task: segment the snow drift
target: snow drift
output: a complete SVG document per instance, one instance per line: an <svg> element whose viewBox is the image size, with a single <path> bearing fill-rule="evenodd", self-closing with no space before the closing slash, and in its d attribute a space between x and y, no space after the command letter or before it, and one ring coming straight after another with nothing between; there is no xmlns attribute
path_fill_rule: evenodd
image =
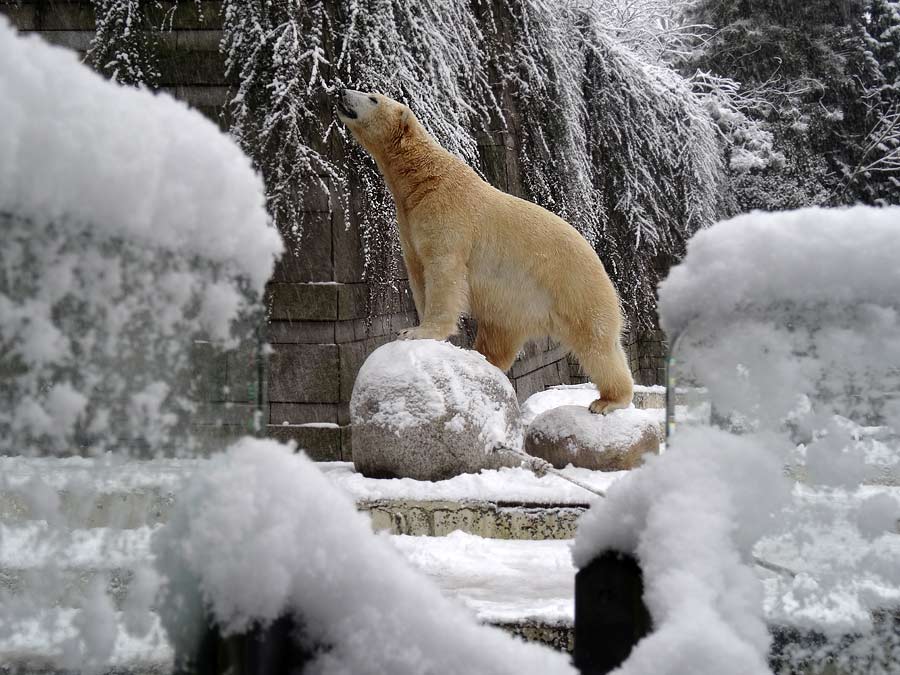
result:
<svg viewBox="0 0 900 675"><path fill-rule="evenodd" d="M170 522L153 538L160 573L168 580L160 612L171 640L187 655L207 609L228 635L270 622L287 612L294 612L306 628L302 639L325 648L306 671L313 673L363 673L392 675L533 673L539 675L574 673L566 656L539 646L525 644L496 629L479 625L470 613L444 597L432 583L413 571L387 540L372 533L368 518L304 456L277 442L246 438L212 460L203 473L196 474L180 496Z"/></svg>
<svg viewBox="0 0 900 675"><path fill-rule="evenodd" d="M72 452L75 448L101 450L115 440L128 439L131 446L156 449L171 441L171 433L191 412L191 342L198 338L231 344L248 333L232 330L259 309L259 299L282 245L279 235L268 223L262 182L238 147L211 122L170 97L111 84L79 63L76 53L50 46L35 37L21 37L0 17L0 229L3 233L0 261L0 368L5 383L0 394L0 452Z"/></svg>
<svg viewBox="0 0 900 675"><path fill-rule="evenodd" d="M713 406L702 425L677 427L666 453L612 486L606 501L596 505L582 523L574 553L580 567L608 548L638 555L645 575L645 597L656 627L620 669L623 674L767 672L768 637L764 625L761 586L751 568L753 551L795 571L766 578L772 603L765 610L771 620L817 636L807 647L786 655L793 669L820 668L831 662L847 673L894 672L899 643L889 621L879 624L878 612L895 612L900 596L896 565L900 542L895 530L900 504L887 486L859 487L862 481L878 482L900 466L900 271L895 258L900 246L900 209L859 208L746 214L704 230L689 243L687 257L659 288L662 323L673 341L678 387L700 387ZM791 488L782 476L786 463L803 484Z"/></svg>

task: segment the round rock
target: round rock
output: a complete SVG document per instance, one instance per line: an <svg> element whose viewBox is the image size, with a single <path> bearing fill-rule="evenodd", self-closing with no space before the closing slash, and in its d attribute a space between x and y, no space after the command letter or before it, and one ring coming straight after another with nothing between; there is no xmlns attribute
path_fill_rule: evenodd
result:
<svg viewBox="0 0 900 675"><path fill-rule="evenodd" d="M422 480L440 480L464 473L515 465L519 462L496 452L498 446L521 448L523 434L516 394L506 376L477 352L461 349L448 343L431 340L408 340L389 343L375 350L367 359L358 373L350 403L354 464L358 472L371 477L407 477Z"/></svg>
<svg viewBox="0 0 900 675"><path fill-rule="evenodd" d="M631 408L614 411L605 415L592 414L585 406L561 406L547 411L537 416L528 428L525 440L525 452L550 462L555 468L562 468L569 464L579 467L604 471L628 470L639 466L645 453L659 454L660 441L660 415L658 411Z"/></svg>

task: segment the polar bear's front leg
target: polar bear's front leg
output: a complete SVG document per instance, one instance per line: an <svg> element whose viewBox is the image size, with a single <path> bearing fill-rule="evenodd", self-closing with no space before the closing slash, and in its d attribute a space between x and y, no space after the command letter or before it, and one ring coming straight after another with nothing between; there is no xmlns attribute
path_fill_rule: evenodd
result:
<svg viewBox="0 0 900 675"><path fill-rule="evenodd" d="M425 312L420 318L420 325L415 328L404 330L398 335L402 339L429 339L444 340L457 331L459 317L465 309L468 295L467 271L464 262L449 256L441 256L424 267Z"/></svg>
<svg viewBox="0 0 900 675"><path fill-rule="evenodd" d="M416 311L420 320L424 316L425 310L425 291L424 268L421 261L413 249L412 245L404 234L401 227L400 238L404 261L407 271L410 288L412 293Z"/></svg>

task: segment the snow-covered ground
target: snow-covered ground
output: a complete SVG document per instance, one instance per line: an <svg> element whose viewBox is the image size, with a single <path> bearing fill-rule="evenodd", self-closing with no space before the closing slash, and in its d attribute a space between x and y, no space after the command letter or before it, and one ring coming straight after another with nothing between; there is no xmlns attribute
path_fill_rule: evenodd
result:
<svg viewBox="0 0 900 675"><path fill-rule="evenodd" d="M11 630L0 638L0 659L12 668L28 664L21 672L28 672L28 665L36 672L69 667L78 670L83 664L76 648L78 633L76 628L79 610L74 608L54 608L42 612L37 616L25 619L10 626ZM162 674L170 672L174 654L171 646L162 628L158 617L153 616L149 632L141 637L135 637L122 630L114 632L111 655L105 659L100 673L116 667L139 670L145 669ZM125 623L122 612L115 612L114 621L118 624Z"/></svg>
<svg viewBox="0 0 900 675"><path fill-rule="evenodd" d="M573 572L569 541L513 541L484 539L459 532L445 538L391 537L408 559L475 610L485 620L493 621L518 614L552 621L570 616L569 606ZM877 555L885 561L900 560L900 536L889 536L876 545L862 537L850 521L859 505L879 495L900 500L900 487L868 485L852 491L816 490L799 484L793 491L799 508L812 508L832 514L826 525L813 529L802 543L781 533L766 537L755 548L755 554L803 575L800 583L758 568L758 575L765 580L767 613L773 619L803 626L827 620L858 621L868 614L857 605L846 604L846 617L838 617L839 607L805 606L799 597L808 581L819 575L845 574L848 589L864 587L888 601L900 603L898 588L852 577L853 564L866 556ZM468 475L435 483L407 479L387 480L369 479L354 473L350 463L318 463L325 477L355 500L407 500L520 502L530 504L579 504L591 495L553 476L539 478L522 469L505 469ZM102 528L81 529L67 534L63 560L54 537L55 530L42 521L17 521L9 517L0 530L0 568L37 568L54 560L62 567L107 569L134 566L149 559L148 543L155 528L145 526L132 529ZM94 490L127 494L129 490L155 488L176 491L183 480L206 467L208 460L168 460L106 464L101 460L0 458L0 472L11 485L22 485L37 471L48 484L62 489L74 474L80 480L93 479ZM605 489L628 473L610 474L570 468L563 472Z"/></svg>
<svg viewBox="0 0 900 675"><path fill-rule="evenodd" d="M447 480L434 482L405 479L369 479L355 472L352 463L333 462L319 464L326 475L340 488L358 500L400 499L404 500L489 501L501 503L544 504L588 504L597 497L578 486L553 475L537 476L524 468L502 468L498 470L485 470L477 474L463 474ZM597 472L570 466L562 470L563 474L603 492L628 472Z"/></svg>
<svg viewBox="0 0 900 675"><path fill-rule="evenodd" d="M409 479L372 479L355 472L352 462L321 462L316 465L337 486L356 500L465 501L489 501L501 503L546 504L589 504L596 495L553 475L537 476L524 468L505 468L461 475L447 480L434 482ZM120 461L114 456L108 455L101 458L48 458L0 457L0 494L19 493L25 485L34 486L37 480L40 485L57 490L84 487L86 497L92 497L97 493L118 493L152 489L164 493L175 493L188 477L207 466L209 459L173 459ZM562 473L599 490L605 490L628 472L596 472L569 466Z"/></svg>
<svg viewBox="0 0 900 675"><path fill-rule="evenodd" d="M434 580L446 595L457 598L474 612L481 621L492 623L514 623L532 620L543 623L572 625L574 615L574 578L576 571L572 563L571 541L563 540L536 541L487 539L458 531L444 537L392 536L391 541L411 564Z"/></svg>

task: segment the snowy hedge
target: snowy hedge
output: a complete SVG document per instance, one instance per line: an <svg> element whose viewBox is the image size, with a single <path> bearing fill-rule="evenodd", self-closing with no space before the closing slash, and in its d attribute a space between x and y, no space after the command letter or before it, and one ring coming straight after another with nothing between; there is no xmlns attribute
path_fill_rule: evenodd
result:
<svg viewBox="0 0 900 675"><path fill-rule="evenodd" d="M568 657L542 646L524 643L496 628L479 625L472 613L443 595L432 582L411 569L400 553L383 537L373 534L368 516L357 511L352 499L335 487L308 458L277 442L246 438L212 460L202 473L198 473L180 496L171 519L154 537L153 548L166 585L160 612L167 632L181 655L191 656L208 611L226 636L269 623L290 612L304 628L297 638L316 656L304 673L369 673L373 675L466 674L573 674Z"/></svg>
<svg viewBox="0 0 900 675"><path fill-rule="evenodd" d="M0 452L69 451L88 442L97 451L124 438L157 450L194 409L189 399L191 340L202 337L224 345L244 336L232 332L236 321L253 313L282 246L278 232L270 227L261 180L239 148L206 119L170 97L111 84L79 63L75 53L49 46L37 37L21 37L0 17L0 187L0 347Z"/></svg>
<svg viewBox="0 0 900 675"><path fill-rule="evenodd" d="M859 208L747 214L702 231L689 243L687 256L660 287L662 325L674 339L674 374L683 395L698 386L717 413L700 425L678 424L665 453L610 487L606 501L593 507L580 527L574 555L580 567L607 549L636 554L644 571L645 599L654 621L654 632L639 643L620 673L764 673L771 642L765 624L786 626L809 639L789 645L780 656L791 671L865 673L895 673L900 644L895 618L900 599L900 537L897 533L900 503L896 482L900 472L900 295L896 253L900 248L900 209ZM753 573L754 555L766 561L767 573ZM798 483L784 479L785 467Z"/></svg>

